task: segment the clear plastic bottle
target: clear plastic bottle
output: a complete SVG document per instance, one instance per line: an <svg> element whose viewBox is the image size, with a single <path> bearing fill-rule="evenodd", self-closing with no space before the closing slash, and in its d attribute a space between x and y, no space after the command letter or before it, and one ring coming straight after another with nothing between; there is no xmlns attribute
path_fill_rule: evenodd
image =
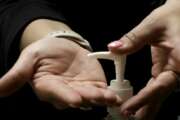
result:
<svg viewBox="0 0 180 120"><path fill-rule="evenodd" d="M123 101L125 101L130 98L133 94L133 88L128 80L124 80L125 65L126 61L126 57L127 56L123 55L114 54L110 52L97 52L93 53L90 53L88 56L92 58L98 59L98 58L102 59L106 59L113 60L115 65L116 80L111 80L111 82L109 88L110 89L119 95ZM129 120L129 118L124 118L126 117L121 116L117 107L108 107L107 109L109 114L106 119L107 120Z"/></svg>

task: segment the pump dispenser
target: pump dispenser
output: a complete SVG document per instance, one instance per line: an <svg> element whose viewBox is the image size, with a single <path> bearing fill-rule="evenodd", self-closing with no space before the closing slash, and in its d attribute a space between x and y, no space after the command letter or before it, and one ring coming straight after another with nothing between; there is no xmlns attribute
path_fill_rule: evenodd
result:
<svg viewBox="0 0 180 120"><path fill-rule="evenodd" d="M91 53L87 55L91 58L98 59L104 59L113 60L115 65L116 80L111 80L109 88L120 96L123 101L125 101L130 98L133 94L133 90L132 86L131 86L129 81L124 79L125 68L126 60L126 56L124 55L120 55L109 52L94 52L96 53ZM108 107L108 111L111 117L111 120L128 120L128 118L124 118L123 116L120 116L119 109L118 111L116 107Z"/></svg>

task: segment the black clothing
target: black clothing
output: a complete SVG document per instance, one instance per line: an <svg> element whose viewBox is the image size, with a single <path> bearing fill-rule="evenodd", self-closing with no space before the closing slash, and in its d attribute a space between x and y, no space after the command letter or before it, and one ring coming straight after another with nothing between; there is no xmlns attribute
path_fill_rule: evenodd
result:
<svg viewBox="0 0 180 120"><path fill-rule="evenodd" d="M106 45L110 42L119 38L125 33L127 32L140 22L150 11L157 7L160 1L158 0L140 0L136 1L130 0L125 0L108 2L106 1L100 2L88 0L82 1L72 1L64 0L66 1L56 0L0 0L0 69L0 76L2 76L15 62L19 55L19 42L22 32L27 25L32 21L36 19L43 18L57 20L65 22L72 27L72 29L79 33L89 41L94 49L94 51L107 50ZM106 115L104 108L98 107L93 111L83 111L71 109L60 111L56 110L50 105L46 103L40 102L36 97L30 87L27 85L16 93L9 97L0 99L0 109L1 113L23 113L29 117L35 118L39 116L41 119L49 117L52 119L63 119L67 120L71 118L79 120L81 119L86 120L98 120ZM145 47L144 49L135 54L128 56L126 78L130 80L135 87L135 93L142 88L150 77L151 57L149 53L149 48ZM165 104L159 115L159 119L167 118L168 117L173 120L177 114L178 110L174 110L177 108L180 109L180 106L177 106L178 101L177 94L173 94L171 98L176 98L174 104L167 102L170 105ZM102 60L102 64L106 64L104 68L108 79L109 80L113 78L112 73L107 71L114 71L111 63ZM139 67L142 63L143 65ZM137 67L139 69L137 72ZM171 107L171 109L167 108ZM20 116L16 117L19 118Z"/></svg>

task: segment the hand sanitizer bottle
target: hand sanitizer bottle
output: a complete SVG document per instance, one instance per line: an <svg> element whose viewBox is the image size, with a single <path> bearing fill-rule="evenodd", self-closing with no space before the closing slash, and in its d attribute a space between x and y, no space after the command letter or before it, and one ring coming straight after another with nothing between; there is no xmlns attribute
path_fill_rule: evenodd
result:
<svg viewBox="0 0 180 120"><path fill-rule="evenodd" d="M96 53L91 53L87 55L91 58L99 59L98 58L102 59L106 59L113 60L115 65L116 78L115 80L111 80L109 88L120 96L123 101L123 102L130 98L133 94L133 88L128 80L124 80L125 64L126 60L126 56L124 55L120 55L109 52L94 52ZM108 107L108 109L107 109L111 117L111 120L128 120L128 118L126 118L120 115L119 111L117 107Z"/></svg>

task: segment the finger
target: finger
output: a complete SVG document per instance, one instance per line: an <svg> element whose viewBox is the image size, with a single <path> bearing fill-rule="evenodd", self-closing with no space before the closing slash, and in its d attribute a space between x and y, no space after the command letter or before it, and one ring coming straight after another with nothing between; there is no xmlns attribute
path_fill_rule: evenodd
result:
<svg viewBox="0 0 180 120"><path fill-rule="evenodd" d="M159 103L156 101L155 101L151 103L146 105L141 108L136 112L135 117L136 118L139 120L154 120L156 116L157 115L160 108L161 103Z"/></svg>
<svg viewBox="0 0 180 120"><path fill-rule="evenodd" d="M61 104L61 103L57 101L56 103L55 101L52 103L55 108L59 110L63 110L69 107L69 106L65 104Z"/></svg>
<svg viewBox="0 0 180 120"><path fill-rule="evenodd" d="M152 46L151 48L152 58L152 62L153 64L151 72L153 77L157 77L164 69L165 66L169 66L168 64L168 60L167 60L169 53L169 51L165 50L162 48Z"/></svg>
<svg viewBox="0 0 180 120"><path fill-rule="evenodd" d="M107 84L105 82L99 81L87 81L82 83L85 85L88 85L86 84L91 85L98 88L107 88Z"/></svg>
<svg viewBox="0 0 180 120"><path fill-rule="evenodd" d="M85 80L79 81L78 80L76 81L77 80L73 81L69 84L74 84L82 86L85 85L89 85L99 88L107 88L107 83L106 83L102 81L92 81L94 80L87 81L83 81Z"/></svg>
<svg viewBox="0 0 180 120"><path fill-rule="evenodd" d="M118 95L113 91L109 89L103 90L104 92L104 96L106 101L106 105L111 106L120 106L122 103L122 99L118 96L120 95Z"/></svg>
<svg viewBox="0 0 180 120"><path fill-rule="evenodd" d="M35 85L33 85L37 94L41 100L49 102L53 104L58 108L58 107L60 108L71 107L76 108L80 106L82 102L82 99L80 95L73 89L63 82L64 81L58 78L60 77L53 77L50 79L48 78L47 80L45 77L40 80L36 80L36 81Z"/></svg>
<svg viewBox="0 0 180 120"><path fill-rule="evenodd" d="M108 45L109 50L116 53L124 53L128 54L136 51L141 48L146 44L153 42L158 38L156 37L160 38L161 36L162 31L165 29L163 25L162 20L161 21L157 18L159 18L157 10L154 12L153 12L147 17L137 26L132 30L121 38L119 40L112 42L109 44Z"/></svg>
<svg viewBox="0 0 180 120"><path fill-rule="evenodd" d="M36 60L32 59L31 55L25 54L21 54L19 58L12 68L0 79L0 96L5 96L9 95L14 92L23 85L24 85L24 83L28 81L31 77L33 73L33 67L35 63L35 61Z"/></svg>
<svg viewBox="0 0 180 120"><path fill-rule="evenodd" d="M121 112L124 114L126 114L127 111L131 113L134 113L143 106L152 102L153 101L157 100L157 101L161 100L166 97L167 97L168 94L175 88L177 83L176 78L177 77L175 73L171 71L167 71L162 73L156 78L155 78L154 82L150 83L135 96L130 99L125 103L123 104L121 108Z"/></svg>
<svg viewBox="0 0 180 120"><path fill-rule="evenodd" d="M110 90L106 88L99 88L95 86L90 85L92 84L85 85L81 86L83 85L77 85L77 84L71 87L74 87L72 88L78 91L86 102L89 102L90 104L101 105L109 105L107 106L119 105L123 102L122 101L120 97Z"/></svg>
<svg viewBox="0 0 180 120"><path fill-rule="evenodd" d="M78 84L74 85L76 84L70 86L79 93L82 97L84 101L87 101L84 103L91 104L95 104L104 105L105 101L104 100L104 96L101 90L99 90L101 89L91 85L76 85Z"/></svg>

